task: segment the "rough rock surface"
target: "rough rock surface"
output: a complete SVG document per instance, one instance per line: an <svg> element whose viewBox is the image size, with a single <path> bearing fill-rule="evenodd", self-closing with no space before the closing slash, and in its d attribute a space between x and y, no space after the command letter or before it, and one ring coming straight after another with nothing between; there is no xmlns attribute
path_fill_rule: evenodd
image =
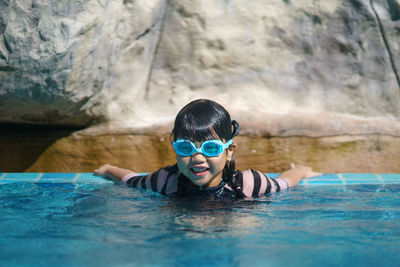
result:
<svg viewBox="0 0 400 267"><path fill-rule="evenodd" d="M136 95L140 94L146 86L147 78L152 61L159 34L159 30L164 13L166 1L160 0L146 1L67 0L63 1L33 0L0 0L0 122L9 122L51 124L83 126L88 125L99 119L113 119L110 114L121 113L126 105L133 105Z"/></svg>
<svg viewBox="0 0 400 267"><path fill-rule="evenodd" d="M30 135L29 140L25 134L19 133L4 135L0 133L0 147L4 147L0 152L0 170L4 172L19 172L23 171L38 172L91 172L102 164L108 163L141 172L148 172L167 165L175 163L175 156L169 141L169 136L119 134L93 136L78 134L69 134L65 132L38 132ZM234 139L238 146L235 152L236 166L241 170L252 168L267 172L280 172L286 170L291 162L310 166L319 171L329 173L359 172L364 173L400 173L400 137L378 135L364 136L357 136L339 136L312 138L306 137L264 138L266 137L240 136Z"/></svg>
<svg viewBox="0 0 400 267"><path fill-rule="evenodd" d="M201 97L212 98L221 102L231 111L234 117L253 118L258 122L270 117L273 130L265 129L262 134L271 135L287 131L292 125L278 122L293 122L307 135L314 135L315 129L324 128L332 135L345 132L367 134L378 132L388 133L387 125L393 125L388 134L399 135L400 93L399 70L400 66L400 2L396 0L350 0L318 1L302 0L244 1L164 0L120 1L92 0L88 1L4 0L0 2L0 122L12 122L87 126L97 121L107 121L119 129L129 127L137 131L171 122L175 114L187 101ZM259 132L260 125L248 123L251 131ZM347 126L336 132L338 119ZM300 113L304 115L299 122L293 116ZM324 114L329 114L327 119L316 120ZM366 127L358 127L361 120Z"/></svg>

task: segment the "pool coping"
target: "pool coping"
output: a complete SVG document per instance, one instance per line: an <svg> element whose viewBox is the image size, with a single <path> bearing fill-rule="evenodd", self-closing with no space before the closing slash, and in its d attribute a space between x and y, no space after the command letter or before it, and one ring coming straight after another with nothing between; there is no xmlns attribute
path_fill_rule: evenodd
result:
<svg viewBox="0 0 400 267"><path fill-rule="evenodd" d="M92 173L0 173L0 184L23 182L30 183L104 183L102 184L113 183L113 181L97 176ZM400 174L390 173L375 174L371 173L338 173L336 174L324 174L321 176L302 180L298 185L305 185L309 186L316 185L343 185L366 184L400 184ZM273 178L277 177L280 173L266 173L269 177Z"/></svg>

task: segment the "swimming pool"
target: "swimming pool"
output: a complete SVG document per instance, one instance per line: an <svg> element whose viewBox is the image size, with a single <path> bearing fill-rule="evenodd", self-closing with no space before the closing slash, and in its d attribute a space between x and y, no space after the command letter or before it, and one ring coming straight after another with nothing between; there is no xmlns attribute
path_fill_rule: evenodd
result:
<svg viewBox="0 0 400 267"><path fill-rule="evenodd" d="M320 186L300 185L291 190L253 200L227 201L190 198L172 198L129 188L89 176L68 174L54 182L49 174L43 174L38 178L32 174L33 182L27 182L28 177L18 180L17 176L2 177L3 183L0 187L0 225L1 237L0 266L7 266L174 266L337 266L396 266L400 260L400 184L356 184ZM75 179L73 184L69 179Z"/></svg>

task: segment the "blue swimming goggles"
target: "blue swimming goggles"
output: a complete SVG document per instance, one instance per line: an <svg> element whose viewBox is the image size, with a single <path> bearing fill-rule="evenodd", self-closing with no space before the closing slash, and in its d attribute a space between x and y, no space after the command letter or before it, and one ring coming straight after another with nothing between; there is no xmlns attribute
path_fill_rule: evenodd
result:
<svg viewBox="0 0 400 267"><path fill-rule="evenodd" d="M195 144L192 142L188 140L184 139L179 139L176 141L172 142L172 144L176 153L177 154L185 157L190 156L196 153L202 153L204 156L209 157L214 157L219 155L232 144L232 140L227 141L225 144L220 140L208 140L202 143L200 148L197 148Z"/></svg>

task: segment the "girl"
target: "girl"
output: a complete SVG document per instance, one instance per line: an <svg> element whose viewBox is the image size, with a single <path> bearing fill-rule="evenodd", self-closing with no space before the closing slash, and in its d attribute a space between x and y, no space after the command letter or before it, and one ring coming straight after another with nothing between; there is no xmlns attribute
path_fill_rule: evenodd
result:
<svg viewBox="0 0 400 267"><path fill-rule="evenodd" d="M212 195L220 197L258 197L262 195L283 190L298 184L301 179L317 176L322 174L314 172L308 167L291 165L291 169L283 173L273 180L257 170L235 171L234 151L237 146L232 139L239 134L240 129L238 124L235 120L231 120L229 113L220 105L212 100L200 99L187 104L177 115L171 135L172 145L176 153L177 164L166 167L146 175L141 175L129 170L120 168L107 164L95 170L95 174L123 182L130 186L154 191L162 194L183 196L190 195Z"/></svg>

